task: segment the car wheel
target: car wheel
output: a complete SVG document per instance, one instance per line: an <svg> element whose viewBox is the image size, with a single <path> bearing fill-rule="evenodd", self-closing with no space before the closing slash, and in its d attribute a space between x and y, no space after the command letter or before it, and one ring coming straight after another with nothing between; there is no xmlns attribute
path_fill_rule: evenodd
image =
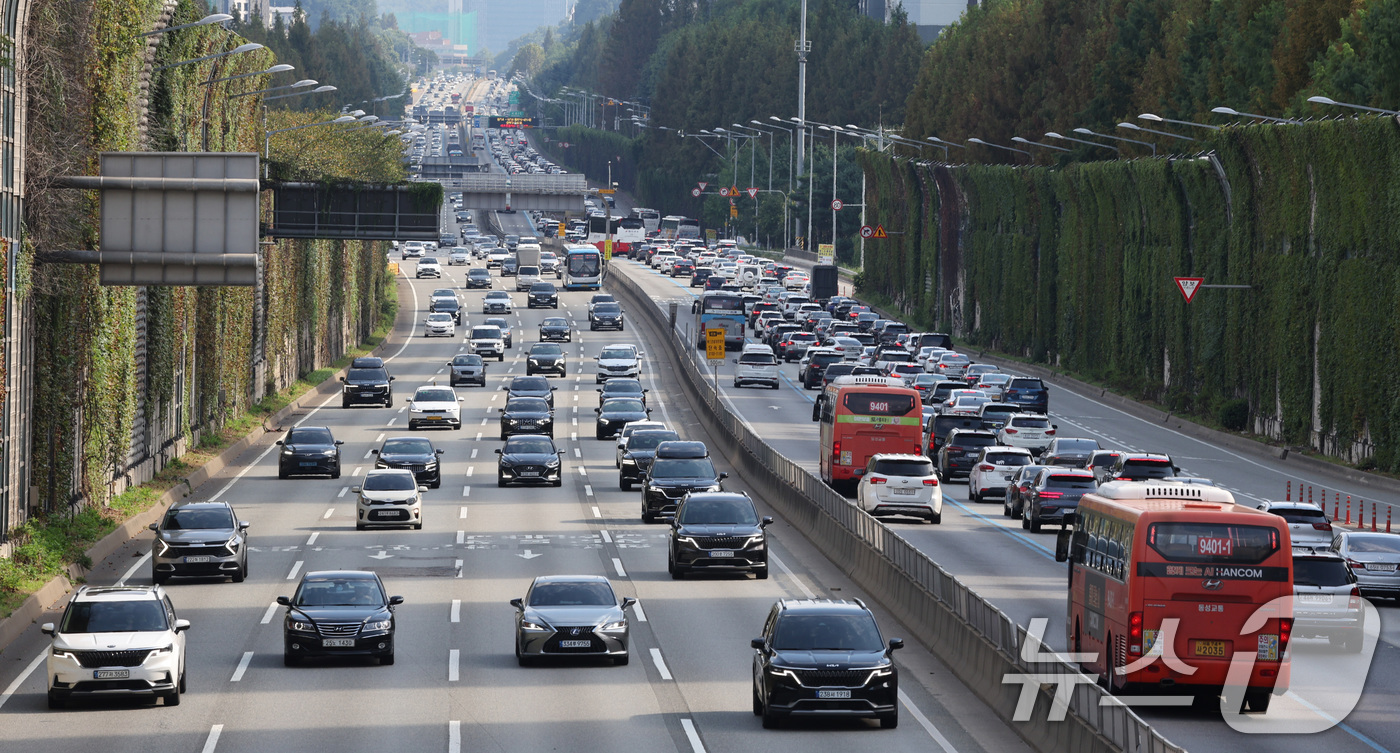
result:
<svg viewBox="0 0 1400 753"><path fill-rule="evenodd" d="M759 580L766 580L769 576L769 567L765 564L764 566L755 570L755 577Z"/></svg>
<svg viewBox="0 0 1400 753"><path fill-rule="evenodd" d="M182 671L180 675L178 691L183 694L187 691L187 672Z"/></svg>
<svg viewBox="0 0 1400 753"><path fill-rule="evenodd" d="M47 694L47 704L49 709L57 710L64 709L66 705L66 697L51 690Z"/></svg>
<svg viewBox="0 0 1400 753"><path fill-rule="evenodd" d="M343 399L342 404L342 408L349 408L351 404L349 401Z"/></svg>
<svg viewBox="0 0 1400 753"><path fill-rule="evenodd" d="M167 583L170 575L164 574L153 573L152 578L154 585L163 585Z"/></svg>
<svg viewBox="0 0 1400 753"><path fill-rule="evenodd" d="M1012 509L1009 496L1004 498L1003 505L1003 516L1007 518L1013 517L1012 513Z"/></svg>
<svg viewBox="0 0 1400 753"><path fill-rule="evenodd" d="M384 666L395 664L395 654L391 651L378 657L380 666Z"/></svg>
<svg viewBox="0 0 1400 753"><path fill-rule="evenodd" d="M641 517L642 522L647 524L651 524L656 522L656 516L648 512L644 507Z"/></svg>
<svg viewBox="0 0 1400 753"><path fill-rule="evenodd" d="M763 729L775 729L779 728L781 721L778 715L772 711L766 703L762 705L761 717Z"/></svg>
<svg viewBox="0 0 1400 753"><path fill-rule="evenodd" d="M595 429L595 438L598 440L603 440L605 437L602 431Z"/></svg>
<svg viewBox="0 0 1400 753"><path fill-rule="evenodd" d="M534 658L526 655L522 653L517 642L515 649L515 655L519 666L524 667L531 666L534 662Z"/></svg>
<svg viewBox="0 0 1400 753"><path fill-rule="evenodd" d="M620 490L626 491L630 491L632 488L632 483L629 479L619 476L619 486Z"/></svg>
<svg viewBox="0 0 1400 753"><path fill-rule="evenodd" d="M500 353L499 355L498 353L498 362L503 362L504 358L504 354Z"/></svg>
<svg viewBox="0 0 1400 753"><path fill-rule="evenodd" d="M231 577L232 582L237 583L243 583L246 577L246 568L240 567Z"/></svg>
<svg viewBox="0 0 1400 753"><path fill-rule="evenodd" d="M415 524L414 523L413 529L416 530L422 530L424 524L420 521Z"/></svg>
<svg viewBox="0 0 1400 753"><path fill-rule="evenodd" d="M888 715L879 718L881 729L894 729L898 727L898 712L896 711Z"/></svg>
<svg viewBox="0 0 1400 753"><path fill-rule="evenodd" d="M175 690L164 695L163 699L165 707L171 707L180 705L181 701L181 693L178 684Z"/></svg>
<svg viewBox="0 0 1400 753"><path fill-rule="evenodd" d="M455 430L461 430L462 426L459 420L459 423L458 423L452 427Z"/></svg>
<svg viewBox="0 0 1400 753"><path fill-rule="evenodd" d="M926 519L928 523L933 524L941 524L941 512L937 512L929 515Z"/></svg>
<svg viewBox="0 0 1400 753"><path fill-rule="evenodd" d="M752 702L752 711L755 716L762 716L763 712L763 704L756 687L751 688Z"/></svg>
<svg viewBox="0 0 1400 753"><path fill-rule="evenodd" d="M498 488L503 488L507 486L507 483L503 476L498 474Z"/></svg>
<svg viewBox="0 0 1400 753"><path fill-rule="evenodd" d="M279 466L278 475L278 479L287 479L289 474L288 475L287 471Z"/></svg>
<svg viewBox="0 0 1400 753"><path fill-rule="evenodd" d="M1023 507L1022 512L1020 516L1021 520L1021 526L1023 530L1030 530L1030 523L1028 518L1028 514Z"/></svg>
<svg viewBox="0 0 1400 753"><path fill-rule="evenodd" d="M341 477L341 467L338 461L334 470L331 475L331 479L337 479Z"/></svg>
<svg viewBox="0 0 1400 753"><path fill-rule="evenodd" d="M969 482L967 493L967 499L971 502L976 502L980 501L980 495Z"/></svg>

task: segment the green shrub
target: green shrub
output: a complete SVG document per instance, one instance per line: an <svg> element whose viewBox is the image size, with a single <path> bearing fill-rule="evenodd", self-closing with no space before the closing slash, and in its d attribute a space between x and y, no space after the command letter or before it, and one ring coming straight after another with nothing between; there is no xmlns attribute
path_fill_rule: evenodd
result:
<svg viewBox="0 0 1400 753"><path fill-rule="evenodd" d="M1232 399L1223 404L1218 413L1219 423L1226 429L1232 431L1243 431L1248 427L1249 411L1248 401L1243 399Z"/></svg>

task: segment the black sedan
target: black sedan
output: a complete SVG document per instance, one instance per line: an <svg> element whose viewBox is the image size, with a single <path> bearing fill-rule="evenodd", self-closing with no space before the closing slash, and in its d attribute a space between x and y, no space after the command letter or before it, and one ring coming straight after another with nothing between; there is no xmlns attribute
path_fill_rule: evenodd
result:
<svg viewBox="0 0 1400 753"><path fill-rule="evenodd" d="M438 298L431 301L429 309L430 313L445 313L450 314L453 318L454 324L460 325L462 322L462 306L456 299Z"/></svg>
<svg viewBox="0 0 1400 753"><path fill-rule="evenodd" d="M332 478L339 478L341 470L340 446L344 441L335 440L328 427L298 427L290 430L284 440L280 440L275 443L283 448L280 454L278 468L278 478L285 479L292 475L328 475Z"/></svg>
<svg viewBox="0 0 1400 753"><path fill-rule="evenodd" d="M562 466L561 457L565 451L557 449L550 437L535 435L512 436L502 448L495 450L500 457L498 461L498 487L504 487L511 483L535 483L546 482L556 487L562 486Z"/></svg>
<svg viewBox="0 0 1400 753"><path fill-rule="evenodd" d="M519 265L518 259L514 256L509 256L501 262L500 266L502 276L516 276Z"/></svg>
<svg viewBox="0 0 1400 753"><path fill-rule="evenodd" d="M558 289L553 283L545 282L533 283L528 292L527 308L548 307L558 309Z"/></svg>
<svg viewBox="0 0 1400 753"><path fill-rule="evenodd" d="M650 411L641 400L630 398L612 398L604 401L599 408L595 408L595 412L598 416L595 431L597 439L604 439L615 435L629 422L648 419Z"/></svg>
<svg viewBox="0 0 1400 753"><path fill-rule="evenodd" d="M543 320L539 326L538 339L543 342L572 342L571 328L567 319L562 317L550 317Z"/></svg>
<svg viewBox="0 0 1400 753"><path fill-rule="evenodd" d="M624 315L621 306L615 302L606 302L595 304L589 314L590 324L590 330L594 331L606 329L624 330Z"/></svg>
<svg viewBox="0 0 1400 753"><path fill-rule="evenodd" d="M404 469L413 472L417 483L438 489L441 484L440 456L445 450L434 448L430 440L420 437L397 437L386 439L380 448L370 450L377 457L375 468L387 468Z"/></svg>
<svg viewBox="0 0 1400 753"><path fill-rule="evenodd" d="M305 574L292 597L277 596L277 603L288 608L284 617L284 665L296 666L303 658L333 656L367 656L377 658L381 665L392 665L395 660L395 622L394 607L403 603L403 596L387 596L383 583L375 572L363 571L316 571Z"/></svg>
<svg viewBox="0 0 1400 753"><path fill-rule="evenodd" d="M560 345L552 343L536 343L531 346L527 355L526 376L537 374L556 374L561 377L566 377L566 355Z"/></svg>
<svg viewBox="0 0 1400 753"><path fill-rule="evenodd" d="M500 388L508 393L506 399L512 399L518 397L536 397L545 399L552 410L554 406L554 392L556 388L550 385L547 379L543 377L527 376L513 378L509 384Z"/></svg>
<svg viewBox="0 0 1400 753"><path fill-rule="evenodd" d="M1054 523L1065 527L1065 513L1073 513L1083 495L1095 491L1097 485L1091 471L1061 467L1052 467L1042 471L1029 486L1022 508L1022 528L1038 533L1044 523Z"/></svg>
<svg viewBox="0 0 1400 753"><path fill-rule="evenodd" d="M645 404L648 391L642 387L639 380L630 378L618 378L606 380L602 387L597 389L600 394L600 404L612 398L623 397L631 398L640 400Z"/></svg>
<svg viewBox="0 0 1400 753"><path fill-rule="evenodd" d="M474 354L458 354L447 364L452 370L449 379L450 386L466 385L470 386L474 384L485 388L487 369L485 361L481 356Z"/></svg>
<svg viewBox="0 0 1400 753"><path fill-rule="evenodd" d="M492 287L492 277L488 269L484 268L472 268L467 271L465 282L465 287L469 289L488 288Z"/></svg>
<svg viewBox="0 0 1400 753"><path fill-rule="evenodd" d="M553 411L545 400L537 397L516 397L508 399L505 407L501 408L500 429L500 438L504 439L517 434L529 434L553 436L554 432Z"/></svg>

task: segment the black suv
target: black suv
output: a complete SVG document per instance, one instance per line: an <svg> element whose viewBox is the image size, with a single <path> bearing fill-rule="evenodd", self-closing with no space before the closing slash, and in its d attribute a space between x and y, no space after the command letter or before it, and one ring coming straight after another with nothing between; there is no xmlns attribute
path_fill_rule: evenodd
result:
<svg viewBox="0 0 1400 753"><path fill-rule="evenodd" d="M532 309L538 307L558 308L558 291L554 283L544 282L533 283L528 291L527 308Z"/></svg>
<svg viewBox="0 0 1400 753"><path fill-rule="evenodd" d="M818 353L809 355L807 364L800 373L803 388L809 390L819 387L823 384L824 372L827 366L842 362L842 355L838 353Z"/></svg>
<svg viewBox="0 0 1400 753"><path fill-rule="evenodd" d="M631 491L633 483L640 483L645 477L647 471L654 460L657 447L664 442L680 440L679 435L673 431L661 429L649 429L634 432L628 437L626 448L619 462L619 488L624 491Z"/></svg>
<svg viewBox="0 0 1400 753"><path fill-rule="evenodd" d="M784 717L800 715L829 715L879 718L882 729L898 726L898 671L892 660L892 651L903 647L903 640L895 637L885 643L871 611L859 600L820 600L781 600L772 607L765 622L762 637L753 639L753 713L762 718L764 728L776 728Z"/></svg>
<svg viewBox="0 0 1400 753"><path fill-rule="evenodd" d="M952 429L938 452L939 476L946 481L956 478L967 478L972 468L976 463L981 451L985 447L995 446L999 444L994 433L978 429Z"/></svg>
<svg viewBox="0 0 1400 753"><path fill-rule="evenodd" d="M717 473L704 443L696 441L669 441L657 446L655 457L643 481L643 494L641 516L643 523L653 523L661 516L673 516L681 500L692 491L703 492L723 491L722 480L728 477L728 473Z"/></svg>
<svg viewBox="0 0 1400 753"><path fill-rule="evenodd" d="M552 343L536 343L531 345L527 355L526 375L531 376L535 374L556 374L561 377L566 377L566 355L560 345Z"/></svg>
<svg viewBox="0 0 1400 753"><path fill-rule="evenodd" d="M925 454L932 459L937 456L948 436L954 430L961 430L965 431L983 429L982 418L973 416L943 415L939 414L933 417L931 429L928 439L928 446Z"/></svg>
<svg viewBox="0 0 1400 753"><path fill-rule="evenodd" d="M1036 412L1044 414L1048 412L1048 390L1041 379L1029 377L1013 377L1007 385L1002 401L1020 406L1023 410Z"/></svg>
<svg viewBox="0 0 1400 753"><path fill-rule="evenodd" d="M339 378L342 383L342 407L347 408L355 404L381 404L385 407L393 407L392 385L393 377L388 375L380 360L380 366L359 368L353 363L345 376Z"/></svg>
<svg viewBox="0 0 1400 753"><path fill-rule="evenodd" d="M679 580L688 572L699 570L734 572L753 572L758 579L768 578L768 565L765 528L773 522L771 517L760 517L752 500L746 493L720 493L690 493L682 501L673 520L668 542L668 571L673 579Z"/></svg>
<svg viewBox="0 0 1400 753"><path fill-rule="evenodd" d="M409 470L415 474L416 483L426 485L432 488L439 488L442 480L440 458L445 450L435 448L428 438L409 436L387 438L379 448L371 449L371 454L376 455L375 469L395 468Z"/></svg>
<svg viewBox="0 0 1400 753"><path fill-rule="evenodd" d="M1111 467L1093 470L1099 483L1116 480L1147 481L1174 477L1179 474L1179 469L1168 454L1122 453Z"/></svg>

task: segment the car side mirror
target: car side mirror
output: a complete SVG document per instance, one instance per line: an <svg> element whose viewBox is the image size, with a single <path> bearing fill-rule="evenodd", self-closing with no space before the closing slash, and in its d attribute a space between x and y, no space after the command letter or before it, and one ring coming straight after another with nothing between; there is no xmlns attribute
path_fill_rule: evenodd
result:
<svg viewBox="0 0 1400 753"><path fill-rule="evenodd" d="M738 363L738 359L731 359L731 363L737 365Z"/></svg>
<svg viewBox="0 0 1400 753"><path fill-rule="evenodd" d="M457 400L458 403L464 402L464 397L458 397Z"/></svg>
<svg viewBox="0 0 1400 753"><path fill-rule="evenodd" d="M389 606L394 606L401 605L404 601L404 597L395 595L390 597L388 602Z"/></svg>
<svg viewBox="0 0 1400 753"><path fill-rule="evenodd" d="M501 448L497 448L493 451L498 455L502 454L502 450Z"/></svg>
<svg viewBox="0 0 1400 753"><path fill-rule="evenodd" d="M335 440L334 443L337 446L343 445L345 441L341 440Z"/></svg>
<svg viewBox="0 0 1400 753"><path fill-rule="evenodd" d="M362 488L359 486L352 486L351 489L352 492L357 494L361 492Z"/></svg>
<svg viewBox="0 0 1400 753"><path fill-rule="evenodd" d="M150 524L149 524L148 528L153 531L158 531L160 526L156 523L152 523Z"/></svg>
<svg viewBox="0 0 1400 753"><path fill-rule="evenodd" d="M752 638L751 641L751 648L762 651L766 649L766 644L765 639L761 638Z"/></svg>
<svg viewBox="0 0 1400 753"><path fill-rule="evenodd" d="M727 479L730 475L726 472L721 472L718 477L721 480Z"/></svg>
<svg viewBox="0 0 1400 753"><path fill-rule="evenodd" d="M445 450L443 449L435 449L435 454L439 455L444 454Z"/></svg>
<svg viewBox="0 0 1400 753"><path fill-rule="evenodd" d="M339 376L339 381L343 383L346 381L345 377L341 376L340 378Z"/></svg>
<svg viewBox="0 0 1400 753"><path fill-rule="evenodd" d="M285 606L291 606L289 597L285 596L278 596L275 600L278 605Z"/></svg>
<svg viewBox="0 0 1400 753"><path fill-rule="evenodd" d="M892 638L888 640L889 651L892 651L904 648L904 641L900 638Z"/></svg>
<svg viewBox="0 0 1400 753"><path fill-rule="evenodd" d="M649 389L645 388L642 391L644 394L649 393Z"/></svg>
<svg viewBox="0 0 1400 753"><path fill-rule="evenodd" d="M653 409L649 408L647 408L645 412L649 415L653 412Z"/></svg>
<svg viewBox="0 0 1400 753"><path fill-rule="evenodd" d="M557 391L558 388L553 386L549 389L552 391Z"/></svg>
<svg viewBox="0 0 1400 753"><path fill-rule="evenodd" d="M624 597L621 602L621 608L625 609L637 603L637 600L633 597Z"/></svg>
<svg viewBox="0 0 1400 753"><path fill-rule="evenodd" d="M178 633L190 630L191 624L188 620L182 619L177 619L174 624L174 631Z"/></svg>
<svg viewBox="0 0 1400 753"><path fill-rule="evenodd" d="M282 440L278 440L274 443L278 446L282 446L284 445L284 441Z"/></svg>
<svg viewBox="0 0 1400 753"><path fill-rule="evenodd" d="M774 518L771 516L764 516L761 518L760 527L766 527L774 522Z"/></svg>
<svg viewBox="0 0 1400 753"><path fill-rule="evenodd" d="M238 521L238 527L240 531L245 531L250 527L250 523L246 521Z"/></svg>
<svg viewBox="0 0 1400 753"><path fill-rule="evenodd" d="M522 598L514 598L509 601L510 605L522 610L524 609L523 602Z"/></svg>
<svg viewBox="0 0 1400 753"><path fill-rule="evenodd" d="M601 410L601 408L595 408L594 410L595 414L600 414Z"/></svg>
<svg viewBox="0 0 1400 753"><path fill-rule="evenodd" d="M45 623L41 625L41 633L52 636L56 632L54 623Z"/></svg>
<svg viewBox="0 0 1400 753"><path fill-rule="evenodd" d="M604 391L601 389L596 389L596 393L597 392L601 394Z"/></svg>
<svg viewBox="0 0 1400 753"><path fill-rule="evenodd" d="M416 489L420 492L426 492L429 488L425 485L419 485Z"/></svg>
<svg viewBox="0 0 1400 753"><path fill-rule="evenodd" d="M560 456L564 456L566 454L566 450L557 450L556 454Z"/></svg>
<svg viewBox="0 0 1400 753"><path fill-rule="evenodd" d="M1056 424L1052 424L1052 429L1058 429L1058 425Z"/></svg>
<svg viewBox="0 0 1400 753"><path fill-rule="evenodd" d="M396 377L392 376L390 376L389 379L390 382L395 381Z"/></svg>

